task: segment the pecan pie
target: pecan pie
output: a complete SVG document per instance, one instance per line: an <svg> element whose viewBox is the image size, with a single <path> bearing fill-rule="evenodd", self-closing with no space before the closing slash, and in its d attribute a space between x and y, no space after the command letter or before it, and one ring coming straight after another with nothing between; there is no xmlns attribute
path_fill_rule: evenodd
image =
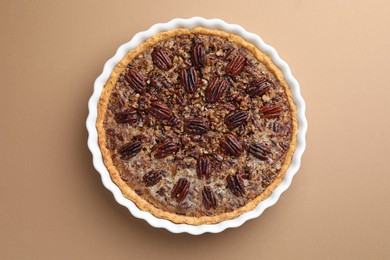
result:
<svg viewBox="0 0 390 260"><path fill-rule="evenodd" d="M113 180L127 198L133 201L140 209L173 222L196 225L219 222L236 217L255 208L260 202L267 198L282 181L289 166L296 146L297 125L296 110L290 89L281 72L266 54L240 37L226 32L198 27L193 29L177 29L157 34L129 52L115 68L104 88L99 102L97 127L99 135L99 144L105 164Z"/></svg>

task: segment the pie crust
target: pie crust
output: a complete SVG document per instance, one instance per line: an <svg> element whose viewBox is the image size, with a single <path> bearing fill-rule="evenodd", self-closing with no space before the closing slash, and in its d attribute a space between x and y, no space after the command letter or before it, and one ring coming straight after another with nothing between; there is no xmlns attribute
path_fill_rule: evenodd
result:
<svg viewBox="0 0 390 260"><path fill-rule="evenodd" d="M246 41L239 36L222 31L209 29L201 27L191 29L176 29L160 33L148 39L132 50L117 64L110 77L103 89L98 106L98 117L96 125L98 133L99 146L102 153L104 163L108 170L112 179L122 192L124 196L134 202L141 210L149 212L157 217L169 220L176 223L183 223L193 225L210 224L222 222L222 221L235 218L246 212L253 210L259 203L269 197L272 192L282 181L289 166L296 147L298 126L296 112L296 107L292 97L291 89L286 82L282 73L279 68L274 65L270 57L250 43ZM277 175L269 185L256 197L250 200L244 205L237 208L231 211L213 215L192 216L180 215L155 206L144 197L139 195L122 179L118 170L113 162L112 155L113 151L107 148L107 137L104 122L107 112L111 94L119 78L131 61L141 53L154 47L156 43L182 34L192 34L213 35L233 41L244 48L250 51L257 60L266 66L267 70L272 73L275 78L283 89L289 108L289 113L291 116L291 126L290 130L291 137L288 149L284 155L284 160Z"/></svg>

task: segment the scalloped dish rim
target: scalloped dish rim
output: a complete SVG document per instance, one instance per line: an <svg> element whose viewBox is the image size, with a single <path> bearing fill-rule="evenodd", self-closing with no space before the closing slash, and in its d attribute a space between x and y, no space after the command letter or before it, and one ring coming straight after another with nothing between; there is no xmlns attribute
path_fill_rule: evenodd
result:
<svg viewBox="0 0 390 260"><path fill-rule="evenodd" d="M188 19L176 18L166 23L159 23L152 26L147 30L136 34L130 41L120 46L113 57L104 64L103 71L99 77L95 80L93 93L89 100L88 105L89 113L86 121L86 125L88 132L88 145L93 157L93 165L100 175L104 186L113 193L115 200L120 204L128 208L131 214L137 218L143 219L152 226L158 228L164 228L173 233L181 233L185 232L194 235L202 234L207 232L214 233L219 233L226 229L240 226L247 221L260 216L265 209L275 204L278 200L280 196L290 185L293 177L297 172L301 163L301 158L306 146L305 136L307 129L307 121L305 115L305 103L300 93L300 88L298 82L292 75L289 66L279 56L274 48L264 43L262 39L256 34L250 33L240 26L235 24L229 24L219 19L206 19L199 17L193 17ZM98 144L98 135L96 127L97 113L98 103L104 86L115 67L129 51L137 46L147 39L160 32L178 28L193 28L199 26L211 29L215 29L238 35L247 41L253 44L270 57L275 65L282 71L286 81L291 89L294 101L296 105L298 123L297 144L296 149L284 179L268 198L259 203L256 208L241 215L234 219L226 220L215 224L191 225L174 223L168 220L157 218L148 212L142 211L130 200L124 197L117 185L113 182L107 169L103 162L102 154Z"/></svg>

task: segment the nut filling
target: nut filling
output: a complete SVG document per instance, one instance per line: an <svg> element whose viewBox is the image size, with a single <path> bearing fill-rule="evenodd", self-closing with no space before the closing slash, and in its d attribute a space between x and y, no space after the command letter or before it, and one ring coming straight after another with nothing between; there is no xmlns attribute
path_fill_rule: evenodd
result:
<svg viewBox="0 0 390 260"><path fill-rule="evenodd" d="M163 39L144 49L136 55L118 77L109 97L103 122L106 144L113 164L120 176L135 193L156 208L175 214L191 217L213 216L234 211L261 195L264 191L277 177L285 161L292 137L292 113L285 89L269 68L257 59L251 51L231 39L212 34L187 32Z"/></svg>

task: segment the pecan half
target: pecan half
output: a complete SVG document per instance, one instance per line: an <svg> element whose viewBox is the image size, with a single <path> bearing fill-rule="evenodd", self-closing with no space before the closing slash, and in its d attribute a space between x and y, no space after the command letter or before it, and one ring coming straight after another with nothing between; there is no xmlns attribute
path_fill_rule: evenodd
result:
<svg viewBox="0 0 390 260"><path fill-rule="evenodd" d="M206 55L204 45L201 43L197 43L194 47L191 53L192 59L194 66L200 68L205 66L206 62Z"/></svg>
<svg viewBox="0 0 390 260"><path fill-rule="evenodd" d="M135 140L137 141L130 142L124 145L118 149L118 153L121 155L121 159L126 160L127 160L134 156L140 152L142 148L142 144L139 140Z"/></svg>
<svg viewBox="0 0 390 260"><path fill-rule="evenodd" d="M206 102L210 103L214 103L218 101L224 94L226 92L227 86L226 80L223 78L217 77L212 80L212 81L208 86L206 89L205 94L205 96Z"/></svg>
<svg viewBox="0 0 390 260"><path fill-rule="evenodd" d="M191 68L182 68L180 76L181 82L185 89L187 93L194 93L197 89L197 87L199 80L197 72L194 67L189 67Z"/></svg>
<svg viewBox="0 0 390 260"><path fill-rule="evenodd" d="M235 76L239 74L243 69L245 65L246 61L246 58L240 55L238 55L228 63L225 69L226 73L227 73L231 76Z"/></svg>
<svg viewBox="0 0 390 260"><path fill-rule="evenodd" d="M180 120L179 119L175 117L171 117L170 119L165 119L161 121L162 125L166 126L170 126L174 127L178 125L180 122Z"/></svg>
<svg viewBox="0 0 390 260"><path fill-rule="evenodd" d="M206 209L208 210L212 209L210 208L216 209L217 205L217 199L215 194L211 189L209 186L205 186L202 191L202 197L203 203Z"/></svg>
<svg viewBox="0 0 390 260"><path fill-rule="evenodd" d="M269 91L272 86L273 86L272 82L267 79L267 78L264 77L257 80L253 80L250 84L246 89L245 92L251 97L260 96L264 95L267 91Z"/></svg>
<svg viewBox="0 0 390 260"><path fill-rule="evenodd" d="M134 69L129 69L128 73L124 75L126 80L133 89L137 92L142 94L143 93L144 93L147 86L147 82L146 81L140 73Z"/></svg>
<svg viewBox="0 0 390 260"><path fill-rule="evenodd" d="M179 148L177 143L174 142L170 140L168 140L155 146L153 149L155 151L154 156L157 159L161 159L166 157L178 151Z"/></svg>
<svg viewBox="0 0 390 260"><path fill-rule="evenodd" d="M264 106L259 110L262 114L262 116L261 117L266 119L269 118L275 118L279 117L283 109L281 106L277 105L267 105L269 106Z"/></svg>
<svg viewBox="0 0 390 260"><path fill-rule="evenodd" d="M189 191L190 186L190 182L185 178L180 178L176 184L174 186L171 192L171 198L176 200L177 202L181 202L187 195Z"/></svg>
<svg viewBox="0 0 390 260"><path fill-rule="evenodd" d="M170 69L173 65L171 60L167 53L162 49L160 48L155 48L151 54L152 59L154 64L160 69L165 71Z"/></svg>
<svg viewBox="0 0 390 260"><path fill-rule="evenodd" d="M255 157L261 160L267 160L267 155L271 154L271 149L267 146L264 144L256 143L252 143L249 147L247 151Z"/></svg>
<svg viewBox="0 0 390 260"><path fill-rule="evenodd" d="M225 150L225 152L233 156L238 157L240 156L243 150L243 148L239 141L236 138L236 137L230 134L226 134L221 140L220 142L220 146Z"/></svg>
<svg viewBox="0 0 390 260"><path fill-rule="evenodd" d="M202 156L197 159L197 161L196 170L198 178L201 179L205 178L208 179L211 177L212 171L212 160L207 156Z"/></svg>
<svg viewBox="0 0 390 260"><path fill-rule="evenodd" d="M240 125L238 128L236 133L240 136L242 136L245 132L246 128L246 124L242 124L244 125Z"/></svg>
<svg viewBox="0 0 390 260"><path fill-rule="evenodd" d="M187 102L186 103L186 99L183 96L180 91L175 91L176 99L175 99L177 104L179 104L181 106L185 106Z"/></svg>
<svg viewBox="0 0 390 260"><path fill-rule="evenodd" d="M143 176L143 181L147 187L152 186L153 186L159 182L162 178L162 171L158 170L151 170Z"/></svg>
<svg viewBox="0 0 390 260"><path fill-rule="evenodd" d="M244 181L243 180L241 176L242 175L236 174L234 175L229 175L227 178L227 185L230 190L235 196L239 197L244 195L245 193Z"/></svg>
<svg viewBox="0 0 390 260"><path fill-rule="evenodd" d="M134 108L131 107L121 112L116 113L114 117L115 117L115 121L118 123L133 123L137 122L138 119L137 112Z"/></svg>
<svg viewBox="0 0 390 260"><path fill-rule="evenodd" d="M235 110L226 115L224 121L229 130L233 130L233 129L238 127L246 123L246 122L249 117L249 115L247 111L239 110Z"/></svg>
<svg viewBox="0 0 390 260"><path fill-rule="evenodd" d="M162 85L166 88L170 89L174 87L172 85L164 76L161 80Z"/></svg>
<svg viewBox="0 0 390 260"><path fill-rule="evenodd" d="M199 135L207 133L209 130L209 125L201 118L189 118L184 120L184 131L189 134L192 134Z"/></svg>
<svg viewBox="0 0 390 260"><path fill-rule="evenodd" d="M225 57L224 58L225 60L229 60L235 53L236 55L237 49L233 48L231 48L227 50L226 53Z"/></svg>
<svg viewBox="0 0 390 260"><path fill-rule="evenodd" d="M262 176L260 177L262 177L261 180L261 185L262 187L266 187L270 185L272 181L272 177L271 176L267 174L268 175Z"/></svg>
<svg viewBox="0 0 390 260"><path fill-rule="evenodd" d="M153 101L151 104L150 108L148 110L150 114L158 119L162 120L163 119L168 119L172 117L172 112L170 108L164 103L159 101Z"/></svg>
<svg viewBox="0 0 390 260"><path fill-rule="evenodd" d="M275 120L273 123L272 128L274 133L279 133L280 129L280 125L279 121Z"/></svg>
<svg viewBox="0 0 390 260"><path fill-rule="evenodd" d="M150 82L147 87L147 92L148 92L152 95L159 95L163 89L163 86L159 77L154 75L152 76L150 76Z"/></svg>

